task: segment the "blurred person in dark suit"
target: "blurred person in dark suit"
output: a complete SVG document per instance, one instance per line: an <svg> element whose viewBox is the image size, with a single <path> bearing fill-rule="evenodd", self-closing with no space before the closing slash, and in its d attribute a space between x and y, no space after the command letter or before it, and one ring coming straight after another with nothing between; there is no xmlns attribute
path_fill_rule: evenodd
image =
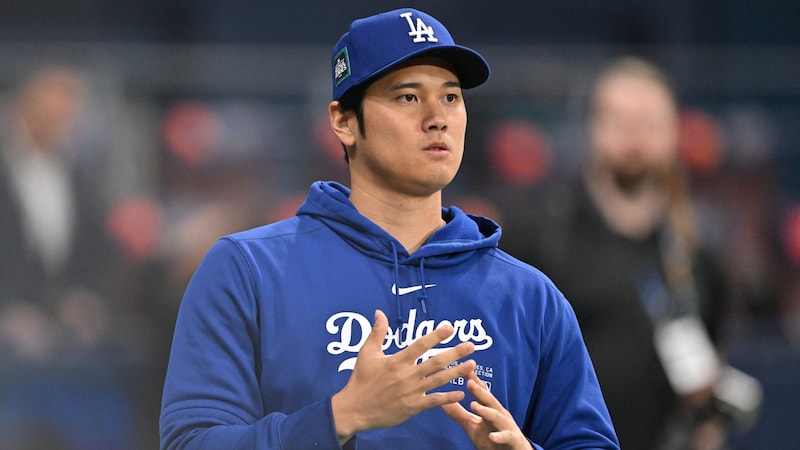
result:
<svg viewBox="0 0 800 450"><path fill-rule="evenodd" d="M685 179L678 159L679 111L673 88L659 68L640 58L625 58L613 62L596 78L589 99L587 123L588 151L579 181L572 186L560 185L537 193L538 200L512 205L504 212L505 244L527 262L539 265L563 290L574 307L599 378L622 448L631 450L676 449L715 449L723 445L728 418L720 414L714 386L730 372L752 383L745 375L725 367L715 347L726 306L726 285L717 260L704 249L693 217ZM758 386L747 384L754 403L758 403Z"/></svg>
<svg viewBox="0 0 800 450"><path fill-rule="evenodd" d="M109 300L120 298L114 276L118 264L104 229L102 204L97 198L99 186L83 173L69 143L86 97L86 75L72 67L55 65L41 68L29 74L15 89L5 111L0 146L0 327L0 429L0 448L83 448L127 448L118 443L130 439L129 406L116 378L114 362L120 354L112 341L112 309Z"/></svg>

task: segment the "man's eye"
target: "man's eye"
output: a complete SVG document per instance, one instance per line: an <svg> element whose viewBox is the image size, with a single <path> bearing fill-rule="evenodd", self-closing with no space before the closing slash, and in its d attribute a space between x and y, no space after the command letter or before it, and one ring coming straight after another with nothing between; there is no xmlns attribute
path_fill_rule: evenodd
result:
<svg viewBox="0 0 800 450"><path fill-rule="evenodd" d="M451 103L455 102L457 100L458 96L455 94L454 94L450 93L452 94L447 94L445 97L446 102Z"/></svg>
<svg viewBox="0 0 800 450"><path fill-rule="evenodd" d="M401 102L402 101L407 102L411 102L415 101L416 97L414 94L405 94L400 97Z"/></svg>

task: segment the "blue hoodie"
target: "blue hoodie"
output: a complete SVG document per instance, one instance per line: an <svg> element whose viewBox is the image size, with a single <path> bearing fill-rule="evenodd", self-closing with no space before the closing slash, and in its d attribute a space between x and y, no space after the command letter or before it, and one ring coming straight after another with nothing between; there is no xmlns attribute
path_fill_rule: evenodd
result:
<svg viewBox="0 0 800 450"><path fill-rule="evenodd" d="M333 182L316 182L294 218L221 238L209 251L189 283L178 316L164 391L160 425L162 449L339 449L329 399L348 382L359 349L369 333L375 309L381 309L389 317L390 329L382 347L387 354L395 353L444 322L455 326L455 336L429 353L469 340L475 344L476 372L516 420L522 431L540 449L617 449L618 444L573 311L562 295L541 272L497 249L501 228L489 219L465 214L454 206L442 210L447 224L432 235L420 249L410 256L398 241L358 212L350 201L348 188ZM394 427L360 432L344 448L371 449L473 449L464 431L438 407L423 412ZM457 379L441 389L466 391L464 379Z"/></svg>

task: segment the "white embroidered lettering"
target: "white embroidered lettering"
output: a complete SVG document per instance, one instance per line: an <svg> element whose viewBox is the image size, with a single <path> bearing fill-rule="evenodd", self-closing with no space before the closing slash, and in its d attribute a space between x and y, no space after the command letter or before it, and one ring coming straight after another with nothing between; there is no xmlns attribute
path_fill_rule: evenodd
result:
<svg viewBox="0 0 800 450"><path fill-rule="evenodd" d="M481 319L460 319L453 322L444 319L437 324L432 320L425 320L417 324L417 309L410 309L407 322L395 328L389 328L382 346L384 351L392 347L401 350L407 347L416 340L428 334L438 327L449 325L453 327L455 331L452 335L442 341L440 345L449 343L455 339L460 342L473 342L477 350L485 350L492 346L493 340L483 327ZM362 315L354 312L341 312L331 316L326 323L326 328L329 333L337 338L327 345L327 352L332 355L339 355L345 353L358 353L372 329L370 321ZM348 358L339 364L338 371L351 370L355 367L357 355ZM426 360L448 349L443 347L437 347L427 351L418 359L418 363Z"/></svg>
<svg viewBox="0 0 800 450"><path fill-rule="evenodd" d="M353 312L342 312L334 315L329 318L326 323L326 330L333 335L339 334L340 340L331 342L327 345L327 350L330 354L337 355L346 352L358 352L363 344L366 340L371 330L371 322L363 316ZM358 342L353 343L354 327L359 326L360 338ZM341 331L340 333L340 326L335 323L342 320Z"/></svg>
<svg viewBox="0 0 800 450"><path fill-rule="evenodd" d="M427 41L430 42L438 42L438 39L434 35L434 31L432 27L425 24L421 18L417 18L415 27L411 12L407 12L400 15L406 19L410 29L409 36L414 36L413 42L418 43Z"/></svg>
<svg viewBox="0 0 800 450"><path fill-rule="evenodd" d="M337 79L341 77L347 70L347 66L346 62L342 59L340 59L336 61L335 72L335 76Z"/></svg>

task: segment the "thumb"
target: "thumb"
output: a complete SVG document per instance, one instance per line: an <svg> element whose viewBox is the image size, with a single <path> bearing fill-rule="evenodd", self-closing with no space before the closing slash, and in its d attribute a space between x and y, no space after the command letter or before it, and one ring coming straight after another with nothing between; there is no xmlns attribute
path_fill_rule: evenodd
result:
<svg viewBox="0 0 800 450"><path fill-rule="evenodd" d="M372 348L376 348L382 351L382 346L388 330L388 320L385 314L380 310L376 310L372 329L364 345Z"/></svg>

